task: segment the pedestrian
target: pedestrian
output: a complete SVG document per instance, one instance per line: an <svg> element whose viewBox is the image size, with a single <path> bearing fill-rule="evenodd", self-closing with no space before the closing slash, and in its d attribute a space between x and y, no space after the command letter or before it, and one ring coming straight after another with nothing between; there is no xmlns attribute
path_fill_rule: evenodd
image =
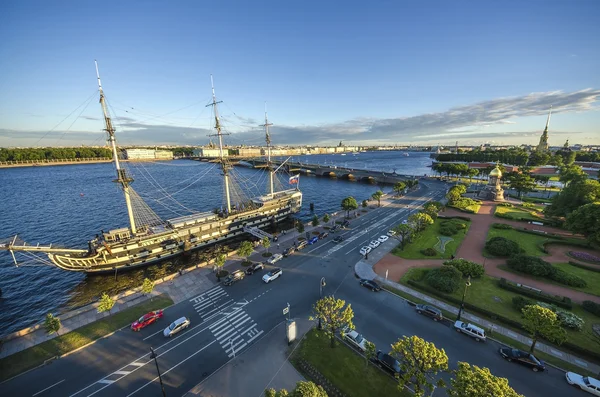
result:
<svg viewBox="0 0 600 397"><path fill-rule="evenodd" d="M280 248L280 244L278 242L277 246L278 250Z"/></svg>

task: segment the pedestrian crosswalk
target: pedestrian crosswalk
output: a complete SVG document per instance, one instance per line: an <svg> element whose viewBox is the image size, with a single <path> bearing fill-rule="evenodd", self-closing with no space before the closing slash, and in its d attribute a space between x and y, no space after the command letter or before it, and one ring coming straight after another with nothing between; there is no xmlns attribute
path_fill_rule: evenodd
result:
<svg viewBox="0 0 600 397"><path fill-rule="evenodd" d="M194 298L190 299L195 311L198 313L203 321L210 317L215 315L223 307L233 302L233 300L229 299L229 295L225 292L221 286L217 286Z"/></svg>
<svg viewBox="0 0 600 397"><path fill-rule="evenodd" d="M258 329L256 322L243 310L243 303L235 303L225 314L225 316L213 324L209 328L215 337L230 358L235 356L238 352L258 338L264 331Z"/></svg>

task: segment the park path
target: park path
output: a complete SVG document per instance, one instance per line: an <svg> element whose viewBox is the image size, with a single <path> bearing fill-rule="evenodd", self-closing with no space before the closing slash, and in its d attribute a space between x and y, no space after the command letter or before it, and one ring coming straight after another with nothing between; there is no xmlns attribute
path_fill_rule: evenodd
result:
<svg viewBox="0 0 600 397"><path fill-rule="evenodd" d="M497 267L506 263L506 259L500 258L484 258L483 253L488 231L493 223L503 223L518 227L531 227L531 229L567 236L574 236L570 232L550 226L529 225L523 222L494 217L495 208L497 204L493 202L483 202L478 214L467 214L454 209L447 209L439 215L446 216L460 216L470 218L472 222L467 234L456 252L456 257L484 264L486 273L491 276L505 279L540 289L551 294L569 297L571 300L580 302L586 300L590 300L600 303L600 297L557 285L546 283L503 270ZM382 258L372 269L380 276L385 277L386 271L388 272L388 279L398 281L411 268L440 266L444 260L438 259L423 259L413 260L401 258L389 253ZM548 247L551 255L542 258L551 263L565 263L571 260L566 254L571 248L559 245ZM583 251L598 255L597 251L577 247L577 251Z"/></svg>

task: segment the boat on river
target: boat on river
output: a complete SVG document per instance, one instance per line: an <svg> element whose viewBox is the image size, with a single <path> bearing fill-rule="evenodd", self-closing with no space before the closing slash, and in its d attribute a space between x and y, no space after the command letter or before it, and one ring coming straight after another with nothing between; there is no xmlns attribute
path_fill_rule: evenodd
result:
<svg viewBox="0 0 600 397"><path fill-rule="evenodd" d="M215 135L218 139L220 156L217 161L223 177L224 191L224 205L210 212L193 213L188 215L166 220L161 219L132 188L134 180L120 162L114 127L109 114L96 62L96 71L105 129L112 152L116 176L115 182L121 187L128 214L129 226L101 233L89 241L87 249L63 248L53 245L29 245L16 236L0 241L0 250L8 250L17 265L16 253L53 265L63 270L90 273L102 273L145 266L177 256L185 252L202 248L245 234L261 238L273 236L260 229L274 225L300 210L302 203L302 194L299 188L297 176L289 178L290 184L295 184L294 188L276 191L274 186L275 172L271 165L271 144L266 110L264 124L267 147L267 168L269 175L266 194L251 198L245 198L237 187L233 186L229 176L233 168L224 154L222 130L212 78L212 101L208 106L213 107Z"/></svg>

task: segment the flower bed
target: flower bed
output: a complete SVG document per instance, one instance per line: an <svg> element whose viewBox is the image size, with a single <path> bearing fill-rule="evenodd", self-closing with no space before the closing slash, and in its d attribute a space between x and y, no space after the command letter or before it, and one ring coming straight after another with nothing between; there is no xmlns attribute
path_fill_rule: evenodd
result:
<svg viewBox="0 0 600 397"><path fill-rule="evenodd" d="M576 251L570 251L569 250L568 255L575 259L581 260L587 262L598 264L600 264L600 257L584 252Z"/></svg>

